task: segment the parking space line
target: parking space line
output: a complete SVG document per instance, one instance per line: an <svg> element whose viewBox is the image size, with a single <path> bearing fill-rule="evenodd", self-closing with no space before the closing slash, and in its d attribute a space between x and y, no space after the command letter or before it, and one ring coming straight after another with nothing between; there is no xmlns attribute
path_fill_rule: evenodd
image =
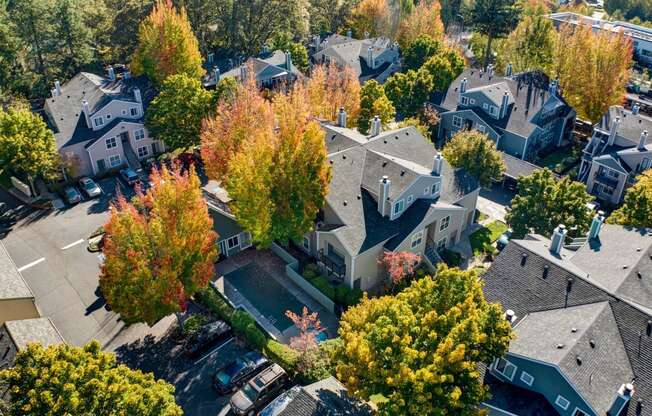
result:
<svg viewBox="0 0 652 416"><path fill-rule="evenodd" d="M18 269L19 272L21 272L42 262L46 260L45 259L43 256L42 258L38 259L19 268Z"/></svg>
<svg viewBox="0 0 652 416"><path fill-rule="evenodd" d="M215 353L222 349L223 347L227 345L235 339L235 337L232 337L222 344L218 346L213 350L201 358L196 361L195 364L198 364L214 354Z"/></svg>
<svg viewBox="0 0 652 416"><path fill-rule="evenodd" d="M62 250L66 250L75 246L79 244L84 242L86 240L82 239L80 239L76 241L65 246L60 249Z"/></svg>

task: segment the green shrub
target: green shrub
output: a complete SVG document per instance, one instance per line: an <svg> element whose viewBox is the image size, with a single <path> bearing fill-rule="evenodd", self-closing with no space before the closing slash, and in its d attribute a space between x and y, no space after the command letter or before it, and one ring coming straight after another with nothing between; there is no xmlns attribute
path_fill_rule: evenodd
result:
<svg viewBox="0 0 652 416"><path fill-rule="evenodd" d="M461 265L462 261L462 256L458 253L454 251L447 249L445 249L440 252L440 256L449 267L458 267Z"/></svg>
<svg viewBox="0 0 652 416"><path fill-rule="evenodd" d="M295 371L298 357L298 353L288 346L271 339L268 339L263 351L266 356L284 368L287 372L292 373Z"/></svg>
<svg viewBox="0 0 652 416"><path fill-rule="evenodd" d="M363 292L361 289L355 288L354 287L347 295L345 304L348 306L354 306L358 304L362 298L363 296Z"/></svg>
<svg viewBox="0 0 652 416"><path fill-rule="evenodd" d="M231 323L235 333L241 335L249 344L258 349L263 349L267 341L266 335L259 329L255 320L249 313L243 310L236 310L233 314Z"/></svg>
<svg viewBox="0 0 652 416"><path fill-rule="evenodd" d="M347 297L350 291L349 287L344 284L339 285L335 287L335 292L334 301L342 305L346 305Z"/></svg>
<svg viewBox="0 0 652 416"><path fill-rule="evenodd" d="M311 269L308 269L306 268L303 273L303 276L306 280L311 281L317 277L318 275L316 272Z"/></svg>
<svg viewBox="0 0 652 416"><path fill-rule="evenodd" d="M426 268L420 267L415 271L416 278L420 279L426 276L427 272Z"/></svg>
<svg viewBox="0 0 652 416"><path fill-rule="evenodd" d="M207 323L207 319L202 315L192 315L184 322L183 326L183 330L184 334L188 334L192 333L196 331L200 328Z"/></svg>
<svg viewBox="0 0 652 416"><path fill-rule="evenodd" d="M310 282L320 291L331 300L335 301L335 288L331 285L326 277L322 276L318 276Z"/></svg>
<svg viewBox="0 0 652 416"><path fill-rule="evenodd" d="M205 306L219 317L231 325L233 320L234 309L228 304L226 300L221 297L216 290L215 290L209 285L196 293L196 298Z"/></svg>

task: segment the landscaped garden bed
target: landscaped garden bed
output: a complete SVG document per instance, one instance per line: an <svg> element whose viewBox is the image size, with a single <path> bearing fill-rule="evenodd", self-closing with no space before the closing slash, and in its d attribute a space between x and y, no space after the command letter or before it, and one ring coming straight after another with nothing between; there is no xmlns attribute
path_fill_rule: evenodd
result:
<svg viewBox="0 0 652 416"><path fill-rule="evenodd" d="M500 236L508 230L508 226L504 222L496 220L476 231L469 236L470 243L473 251L474 256L492 253L495 251L493 244Z"/></svg>

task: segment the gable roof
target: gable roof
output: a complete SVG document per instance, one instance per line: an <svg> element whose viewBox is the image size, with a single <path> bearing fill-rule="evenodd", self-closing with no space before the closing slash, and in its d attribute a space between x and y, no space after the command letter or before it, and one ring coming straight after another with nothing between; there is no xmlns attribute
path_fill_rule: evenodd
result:
<svg viewBox="0 0 652 416"><path fill-rule="evenodd" d="M372 70L367 62L368 50L372 49L373 60L388 49L395 47L393 42L388 38L382 37L363 39L360 40L337 34L333 34L323 40L319 45L320 50L314 53L311 58L315 62L321 62L327 56L342 66L349 66L359 78L381 73L391 64L387 62Z"/></svg>
<svg viewBox="0 0 652 416"><path fill-rule="evenodd" d="M631 141L633 147L637 145L642 131L647 129L652 135L652 118L643 114L633 114L631 110L627 110L621 106L611 106L596 125L596 127L608 132L610 132L613 121L617 118L621 120L617 131L617 135Z"/></svg>
<svg viewBox="0 0 652 416"><path fill-rule="evenodd" d="M643 232L613 225L603 225L600 235L601 244L613 235L615 240L598 253L594 253L591 261L580 250L593 250L590 246L580 249L578 258L573 257L578 254L568 250L562 251L562 256L549 256L545 254L551 241L539 236L532 240L512 240L502 252L483 277L485 297L491 302L501 302L504 308L512 309L520 319L536 312L568 309L573 307L608 302L629 363L624 363L617 356L603 365L611 368L600 368L601 373L626 375L631 367L635 389L632 402L641 399L644 406L640 415L636 413L636 405L630 405L626 412L627 416L652 416L652 334L648 333L648 320L652 320L652 310L641 305L625 296L620 288L624 282L614 290L613 282L605 281L609 276L599 277L594 270L604 266L609 262L622 265L630 261L628 268L637 278L635 270L645 256L648 260L652 254L652 245L643 245L637 234ZM613 325L609 317L599 316L591 327L601 329L604 334L596 338L596 343L614 343ZM606 384L601 384L599 394L613 399L617 392ZM585 400L592 400L595 406L603 406L597 397L598 391L585 391ZM642 257L636 260L629 254L629 250L635 250ZM643 279L652 277L651 272L644 269ZM614 380L619 385L633 380ZM595 408L601 414L605 414L606 408ZM541 335L536 338L540 341L545 338ZM533 240L541 244L526 243ZM578 388L583 389L582 384L578 381ZM617 280L623 279L617 275L613 278ZM568 377L575 377L570 370ZM595 265L587 266L593 260ZM627 276L622 282L629 281Z"/></svg>
<svg viewBox="0 0 652 416"><path fill-rule="evenodd" d="M29 343L38 343L45 347L53 345L57 345L65 343L63 338L50 319L45 316L40 318L26 319L21 320L7 321L4 323L5 327L17 349L20 350L26 348Z"/></svg>
<svg viewBox="0 0 652 416"><path fill-rule="evenodd" d="M4 300L13 299L35 298L30 288L22 276L1 240L0 243L0 299Z"/></svg>
<svg viewBox="0 0 652 416"><path fill-rule="evenodd" d="M521 159L500 151L502 159L505 164L506 168L504 175L514 179L517 179L523 176L528 176L537 170L542 168Z"/></svg>
<svg viewBox="0 0 652 416"><path fill-rule="evenodd" d="M273 78L283 76L290 73L298 77L303 77L303 75L299 69L291 61L291 66L288 70L286 66L286 61L285 52L277 50L272 53L262 54L257 57L252 57L247 60L241 65L231 69L222 74L223 77L229 77L241 78L241 73L243 68L250 64L253 66L253 70L257 78ZM214 85L214 76L212 79L212 84L209 82L204 85Z"/></svg>

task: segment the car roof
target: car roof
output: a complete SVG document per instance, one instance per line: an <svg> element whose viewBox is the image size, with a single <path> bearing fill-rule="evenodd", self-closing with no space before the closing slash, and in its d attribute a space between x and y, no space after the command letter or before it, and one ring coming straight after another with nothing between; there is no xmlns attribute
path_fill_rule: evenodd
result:
<svg viewBox="0 0 652 416"><path fill-rule="evenodd" d="M272 382L286 373L278 364L274 364L268 368L261 373L256 377L249 382L256 390L260 390L264 387Z"/></svg>

